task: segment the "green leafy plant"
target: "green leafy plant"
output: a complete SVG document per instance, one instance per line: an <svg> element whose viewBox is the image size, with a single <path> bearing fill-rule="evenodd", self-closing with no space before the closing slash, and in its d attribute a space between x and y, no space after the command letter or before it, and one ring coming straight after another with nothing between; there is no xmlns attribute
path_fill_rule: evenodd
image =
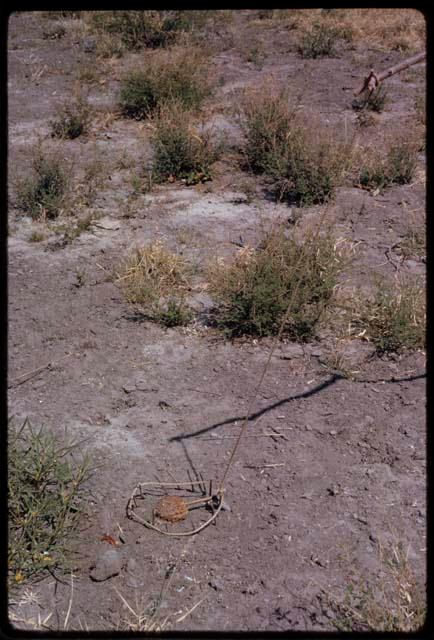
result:
<svg viewBox="0 0 434 640"><path fill-rule="evenodd" d="M193 125L192 117L179 103L171 103L163 106L159 111L158 117L154 121L155 128L152 137L152 141L154 148L153 171L154 179L160 182L177 178L182 180L188 185L204 182L211 179L211 167L218 158L221 152L221 146L214 142L210 130L198 132Z"/></svg>
<svg viewBox="0 0 434 640"><path fill-rule="evenodd" d="M170 297L165 304L161 306L155 316L155 319L161 324L167 327L184 326L188 324L192 319L193 315L191 309L187 306L182 298Z"/></svg>
<svg viewBox="0 0 434 640"><path fill-rule="evenodd" d="M51 131L53 137L74 139L87 132L91 118L89 105L85 99L80 97L72 101L66 102L58 109L56 118L50 121Z"/></svg>
<svg viewBox="0 0 434 640"><path fill-rule="evenodd" d="M267 234L258 249L243 247L231 263L218 262L209 268L210 291L217 303L215 323L231 337L246 335L275 335L278 331L289 303L291 307L284 329L284 334L300 342L313 338L318 323L325 310L331 303L338 276L346 261L345 252L340 249L330 236L316 236L310 233L300 240L285 236L284 229L278 229Z"/></svg>
<svg viewBox="0 0 434 640"><path fill-rule="evenodd" d="M63 208L69 185L68 168L58 152L48 152L43 150L39 143L32 151L32 165L33 175L18 181L16 186L17 198L17 205L19 209L31 215L33 219L44 218L55 218L59 215Z"/></svg>
<svg viewBox="0 0 434 640"><path fill-rule="evenodd" d="M146 10L124 11L99 11L91 13L88 20L92 31L97 34L103 33L118 37L124 47L128 50L135 50L145 47L152 48L165 47L173 43L178 33L189 29L194 23L194 16L188 16L183 13L191 14L195 12Z"/></svg>
<svg viewBox="0 0 434 640"><path fill-rule="evenodd" d="M148 117L160 106L169 101L175 101L179 103L186 109L198 109L206 96L210 93L210 82L207 73L207 64L198 48L178 46L158 55L149 57L145 68L127 73L123 79L120 92L119 101L122 112L125 116L140 119Z"/></svg>
<svg viewBox="0 0 434 640"><path fill-rule="evenodd" d="M410 183L413 178L417 164L417 156L418 152L417 145L414 140L403 137L397 139L390 145L385 154L377 149L368 150L364 155L364 160L359 173L359 184L363 187L371 190L376 189L380 191L394 184L405 184Z"/></svg>
<svg viewBox="0 0 434 640"><path fill-rule="evenodd" d="M255 173L261 173L270 178L273 190L278 198L287 200L302 206L322 203L332 196L335 188L339 183L350 157L350 146L338 142L333 135L318 123L313 126L304 115L290 108L286 92L277 92L266 86L258 92L246 97L242 105L242 112L245 137L244 153L246 166Z"/></svg>
<svg viewBox="0 0 434 640"><path fill-rule="evenodd" d="M47 569L63 568L67 566L72 541L76 535L83 503L83 487L90 474L89 460L85 457L78 462L74 460L73 454L78 445L72 442L61 442L51 433L42 428L35 430L27 420L18 428L11 420L9 429L8 460L9 545L8 550L8 564L10 584L17 584Z"/></svg>
<svg viewBox="0 0 434 640"><path fill-rule="evenodd" d="M338 39L341 37L340 31L335 27L322 23L315 23L309 30L305 31L301 38L298 48L300 55L304 58L308 58L329 57L334 55Z"/></svg>

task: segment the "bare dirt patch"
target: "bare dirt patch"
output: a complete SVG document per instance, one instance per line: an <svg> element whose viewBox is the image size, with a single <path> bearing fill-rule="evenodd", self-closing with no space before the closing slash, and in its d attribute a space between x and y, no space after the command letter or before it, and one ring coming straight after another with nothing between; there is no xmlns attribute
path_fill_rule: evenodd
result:
<svg viewBox="0 0 434 640"><path fill-rule="evenodd" d="M203 109L211 125L229 138L225 153L213 169L213 179L189 187L179 181L144 187L143 171L152 159L150 123L122 119L117 104L122 66L144 58L148 52L125 53L124 58L100 59L74 16L60 17L65 33L47 38L49 19L37 12L11 15L8 35L9 165L11 192L8 245L9 363L9 413L19 421L25 418L61 436L65 428L78 439L86 438L86 450L97 469L89 483L88 513L82 525L73 572L19 585L10 593L10 623L19 628L112 630L172 628L178 630L328 630L357 627L357 600L343 605L349 586L360 580L378 590L385 579L396 585L401 576L413 596L419 589L424 606L426 546L425 353L421 348L379 357L371 342L353 336L337 342L327 327L308 343L282 341L276 349L226 484L226 507L209 527L190 539L165 537L125 517L127 503L137 482L221 478L272 344L272 338L227 340L211 325L212 301L200 273L213 255L229 258L242 246L257 246L263 228L280 222L290 230L296 220L307 227L322 212L322 205L301 208L272 200L263 178L241 170L237 148L243 136L234 113L238 90L259 85L270 76L288 86L302 108L352 136L358 127L350 90L368 73L370 63L380 70L401 60L403 53L378 44L373 47L358 42L328 58L304 59L298 54L299 29L288 16L237 11L216 29L212 64L217 86ZM414 178L407 184L392 186L381 194L341 184L326 212L335 234L359 245L356 258L345 278L349 286L365 286L373 274L384 277L411 276L424 283L425 255L409 242L411 231L425 225L425 157L420 151ZM86 134L62 143L64 157L73 162L72 187L80 196L84 164L101 160L101 176L89 201L79 196L76 209L55 221L33 220L15 206L14 182L30 172L29 148L41 137L50 148L49 121L73 92L78 72L86 63L102 69L100 77L88 87L87 97L95 112ZM197 269L188 297L196 316L186 327L165 328L142 317L125 299L114 278L114 268L134 248L162 240ZM400 75L388 79L389 105L359 137L359 143L377 142L415 118L414 101L426 88L422 71L406 81ZM399 610L398 627L416 620L409 605L389 598L384 607ZM93 215L77 234L66 233L76 215ZM391 574L384 560L386 548L395 558ZM52 364L21 383L21 375ZM362 610L363 623L372 619Z"/></svg>

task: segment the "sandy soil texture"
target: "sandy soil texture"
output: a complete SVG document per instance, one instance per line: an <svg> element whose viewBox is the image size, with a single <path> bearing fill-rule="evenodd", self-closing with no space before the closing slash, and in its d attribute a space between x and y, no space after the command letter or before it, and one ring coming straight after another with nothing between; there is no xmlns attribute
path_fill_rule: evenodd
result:
<svg viewBox="0 0 434 640"><path fill-rule="evenodd" d="M46 225L34 222L15 207L12 186L8 241L9 331L9 414L60 434L66 429L77 439L83 439L97 469L89 484L91 499L81 534L72 595L70 574L21 586L10 602L12 623L26 629L49 616L47 627L75 629L106 630L140 628L140 614L163 593L157 621L175 630L334 630L340 618L338 604L357 580L378 586L386 570L380 553L402 545L417 584L424 590L426 553L425 353L413 350L391 357L374 357L372 344L357 338L342 344L348 368L357 372L355 381L336 373L329 365L332 342L326 333L303 345L283 340L277 347L253 407L248 428L226 480L225 508L211 525L192 538L167 538L126 517L126 503L138 482L221 478L272 345L272 339L226 341L207 321L212 300L199 285L190 295L198 316L187 326L167 329L137 316L109 275L130 248L159 238L200 266L215 255L234 255L238 242L255 245L262 225L301 217L306 224L318 216L321 206L299 209L269 198L260 179L242 171L229 154L219 161L213 181L189 187L178 183L158 185L148 193L135 193L130 177L144 155L152 155L148 129L140 122L123 118L117 111L117 95L124 65L138 64L146 52L127 53L123 58L100 61L68 18L61 38L45 35L50 21L36 13L11 16L8 37L9 167L11 185L29 171L29 149L41 135L47 144L58 145L76 175L98 156L107 173L90 206L96 220L68 243ZM243 135L229 107L242 87L254 87L270 76L289 85L324 123L355 131L357 113L351 108L352 91L373 64L380 70L403 59L403 52L357 47L330 58L302 59L297 51L297 34L277 20L255 20L254 12L237 13L235 25L222 27L222 44L212 60L218 84L205 109L208 122L237 145ZM408 230L408 212L415 211L424 225L425 203L424 155L420 153L415 180L376 195L350 185L339 188L327 214L338 235L358 243L357 260L351 272L352 283L363 284L372 269L386 276L412 274L424 281L425 260L413 255L404 260L393 249ZM60 143L51 139L49 121L59 103L72 94L79 67L103 64L100 79L90 86L88 99L96 114L88 134ZM402 126L412 114L415 95L425 90L424 65L388 79L389 105L361 135L366 142ZM262 56L244 51L254 36ZM29 241L36 228L45 234L41 242ZM119 542L115 547L100 539L110 534ZM51 364L23 382L21 376Z"/></svg>

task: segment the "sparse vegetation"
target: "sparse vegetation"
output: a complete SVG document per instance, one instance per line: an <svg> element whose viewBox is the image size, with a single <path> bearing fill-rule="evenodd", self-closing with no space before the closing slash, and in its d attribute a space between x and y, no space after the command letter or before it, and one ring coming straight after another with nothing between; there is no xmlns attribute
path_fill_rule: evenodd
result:
<svg viewBox="0 0 434 640"><path fill-rule="evenodd" d="M140 70L135 70L126 74L122 82L119 101L123 114L128 117L142 119L151 115L160 106L169 101L177 101L186 109L196 109L200 107L204 99L210 93L210 84L207 74L207 64L202 52L197 47L173 47L170 51L160 52L158 56L153 55L148 58L146 66Z"/></svg>
<svg viewBox="0 0 434 640"><path fill-rule="evenodd" d="M328 603L336 613L336 617L333 622L338 631L351 632L414 632L419 630L425 622L426 612L425 595L417 581L409 562L407 554L401 542L387 547L380 545L379 553L382 572L382 577L375 581L371 580L367 581L365 575L358 575L352 567L351 574L351 581L347 588L343 598L339 601L328 597Z"/></svg>
<svg viewBox="0 0 434 640"><path fill-rule="evenodd" d="M418 94L415 99L414 104L417 122L422 125L426 124L426 94Z"/></svg>
<svg viewBox="0 0 434 640"><path fill-rule="evenodd" d="M134 249L117 268L114 275L114 281L121 287L128 302L137 306L144 315L152 320L168 326L182 325L188 323L191 318L191 313L184 300L185 295L190 287L191 268L182 256L171 252L162 242L156 241L147 246Z"/></svg>
<svg viewBox="0 0 434 640"><path fill-rule="evenodd" d="M62 138L74 139L87 132L91 116L90 108L87 102L83 97L80 96L74 100L66 102L58 109L56 118L50 121L52 136Z"/></svg>
<svg viewBox="0 0 434 640"><path fill-rule="evenodd" d="M346 262L345 251L329 236L316 236L310 233L300 240L286 236L283 228L273 231L266 235L259 248L244 247L240 250L233 261L229 263L217 261L209 270L210 291L217 303L216 324L231 337L249 334L260 336L273 335L277 333L287 308L291 304L284 330L284 334L295 340L304 341L312 338L322 314L331 302L338 276Z"/></svg>
<svg viewBox="0 0 434 640"><path fill-rule="evenodd" d="M362 43L366 46L386 50L403 48L403 44L407 51L420 51L425 47L426 31L425 19L423 13L415 9L380 9L372 8L322 9L289 9L277 10L273 11L273 17L286 24L292 29L296 29L302 32L310 31L317 22L327 28L337 28L346 40L356 44Z"/></svg>
<svg viewBox="0 0 434 640"><path fill-rule="evenodd" d="M331 57L335 54L337 42L339 39L340 33L338 29L323 23L315 23L311 28L302 35L299 45L298 50L300 54L303 58L308 58Z"/></svg>
<svg viewBox="0 0 434 640"><path fill-rule="evenodd" d="M68 169L64 160L57 151L45 151L39 143L32 150L32 165L33 175L17 181L16 189L17 195L17 205L19 209L29 214L34 219L56 218L63 209L69 185Z"/></svg>
<svg viewBox="0 0 434 640"><path fill-rule="evenodd" d="M408 280L403 280L392 284L385 282L379 282L372 297L367 299L359 295L358 301L354 308L352 323L355 332L360 334L360 330L374 344L378 354L397 352L407 349L420 349L425 347L426 301L426 294L424 285Z"/></svg>
<svg viewBox="0 0 434 640"><path fill-rule="evenodd" d="M83 233L90 230L93 222L98 219L99 215L91 211L83 216L76 219L71 223L62 225L56 229L57 233L63 233L63 238L65 243L69 243L76 239Z"/></svg>
<svg viewBox="0 0 434 640"><path fill-rule="evenodd" d="M35 230L33 231L32 231L29 237L29 242L36 243L38 243L44 240L45 240L46 237L44 232L39 230Z"/></svg>
<svg viewBox="0 0 434 640"><path fill-rule="evenodd" d="M263 173L271 179L273 191L279 199L284 199L302 206L323 203L330 197L341 180L345 168L349 161L350 151L348 146L338 141L317 122L314 127L304 114L299 113L295 108L290 108L287 95L283 92L277 93L264 86L261 91L246 98L243 104L244 125L246 140L244 151L247 166L255 173Z"/></svg>
<svg viewBox="0 0 434 640"><path fill-rule="evenodd" d="M390 145L385 153L377 149L371 149L364 153L364 160L359 175L359 184L364 188L371 190L377 189L381 191L393 184L407 184L412 181L415 171L417 163L417 145L413 139L402 137L394 141Z"/></svg>
<svg viewBox="0 0 434 640"><path fill-rule="evenodd" d="M160 11L154 10L118 11L96 11L89 14L87 18L90 30L98 35L108 35L115 40L118 48L133 50L144 48L152 48L165 47L173 43L179 33L190 29L199 21L204 19L206 12L182 11Z"/></svg>
<svg viewBox="0 0 434 640"><path fill-rule="evenodd" d="M337 9L266 9L259 11L147 11L14 12L8 22L9 95L8 229L10 378L8 382L11 410L44 417L46 429L18 422L9 435L9 623L18 629L89 635L89 629L147 633L210 626L217 631L241 621L247 627L355 632L414 632L425 620L426 503L423 489L426 355L426 207L425 196L426 64L419 64L388 80L352 112L352 92L372 68L377 73L422 50L426 43L423 14L413 10ZM89 437L90 456L102 470L88 484L89 462L62 433L63 425ZM242 539L241 557L257 551L257 578L228 565L233 542ZM205 533L176 540L142 528L148 520L169 535L209 519L218 517ZM281 581L295 553L299 559L295 584L309 587L294 595ZM385 549L381 537L390 540L389 528L398 527L400 543ZM296 506L289 526L283 496ZM350 550L349 563L339 566L340 551ZM313 512L321 524L320 536L310 525ZM386 101L385 90L394 88L392 106Z"/></svg>
<svg viewBox="0 0 434 640"><path fill-rule="evenodd" d="M426 229L421 226L409 225L408 230L400 242L396 245L395 250L398 250L402 256L403 261L410 258L421 257L426 257Z"/></svg>
<svg viewBox="0 0 434 640"><path fill-rule="evenodd" d="M376 125L376 120L374 115L365 110L360 110L356 117L356 123L359 128L367 128Z"/></svg>
<svg viewBox="0 0 434 640"><path fill-rule="evenodd" d="M9 529L8 566L10 585L21 583L27 579L47 569L66 568L68 561L68 553L72 539L76 533L82 508L82 489L90 471L89 462L86 457L77 462L72 456L77 447L76 443L58 441L55 436L42 428L35 429L26 420L20 429L11 421L8 446L8 483Z"/></svg>
<svg viewBox="0 0 434 640"><path fill-rule="evenodd" d="M221 147L213 140L211 132L207 130L200 131L194 127L192 117L180 104L171 103L163 106L159 111L158 117L154 121L155 127L152 138L154 149L153 174L156 181L161 181L181 179L188 185L206 181L211 179L211 166L218 158L221 152Z"/></svg>
<svg viewBox="0 0 434 640"><path fill-rule="evenodd" d="M388 100L386 87L382 84L379 84L371 93L367 92L364 92L361 97L354 100L352 104L354 110L364 110L373 111L379 113L383 111Z"/></svg>
<svg viewBox="0 0 434 640"><path fill-rule="evenodd" d="M54 40L63 38L66 34L66 30L64 26L60 24L57 25L49 28L45 29L43 33L43 38L46 39Z"/></svg>

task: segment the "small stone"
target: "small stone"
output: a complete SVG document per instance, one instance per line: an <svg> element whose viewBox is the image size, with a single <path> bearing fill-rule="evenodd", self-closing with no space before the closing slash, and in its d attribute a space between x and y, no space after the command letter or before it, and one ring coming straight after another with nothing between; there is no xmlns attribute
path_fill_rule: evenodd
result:
<svg viewBox="0 0 434 640"><path fill-rule="evenodd" d="M221 509L224 511L230 512L231 510L231 508L227 501L223 499L221 505Z"/></svg>
<svg viewBox="0 0 434 640"><path fill-rule="evenodd" d="M106 230L109 230L114 231L119 229L120 225L118 221L108 218L104 218L94 222L93 221L92 226ZM111 137L107 135L106 133L106 137Z"/></svg>
<svg viewBox="0 0 434 640"><path fill-rule="evenodd" d="M93 581L101 582L106 580L119 574L122 567L122 560L121 555L116 549L110 549L97 555L93 566L91 567L90 576Z"/></svg>
<svg viewBox="0 0 434 640"><path fill-rule="evenodd" d="M337 431L333 429L329 431L329 434L333 436L337 435Z"/></svg>
<svg viewBox="0 0 434 640"><path fill-rule="evenodd" d="M374 532L370 532L369 537L369 538L374 544L378 542L378 538L375 534Z"/></svg>
<svg viewBox="0 0 434 640"><path fill-rule="evenodd" d="M128 394L136 390L136 385L129 383L123 385L122 388L124 392Z"/></svg>
<svg viewBox="0 0 434 640"><path fill-rule="evenodd" d="M86 53L93 53L96 49L96 39L92 37L85 37L81 42L81 46L82 50Z"/></svg>
<svg viewBox="0 0 434 640"><path fill-rule="evenodd" d="M217 591L219 590L223 590L224 586L224 582L221 578L215 577L217 578L211 578L208 583L209 585L210 586Z"/></svg>

